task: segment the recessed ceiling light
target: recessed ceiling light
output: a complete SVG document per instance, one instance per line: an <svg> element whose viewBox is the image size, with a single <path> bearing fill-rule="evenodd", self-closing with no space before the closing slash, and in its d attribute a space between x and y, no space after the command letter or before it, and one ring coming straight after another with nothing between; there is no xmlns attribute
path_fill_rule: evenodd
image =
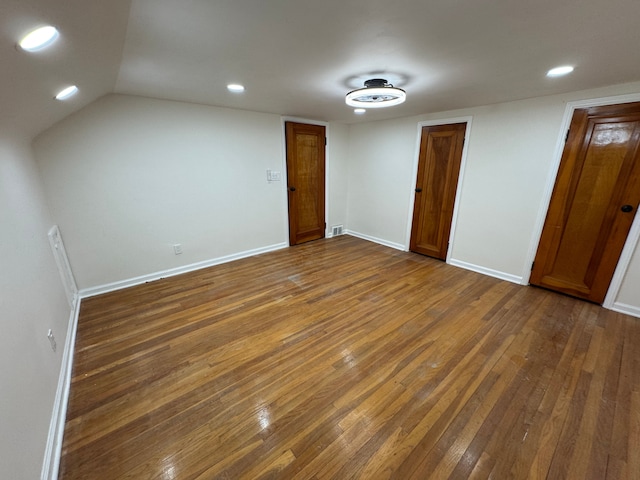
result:
<svg viewBox="0 0 640 480"><path fill-rule="evenodd" d="M69 98L75 94L76 94L78 90L77 86L73 85L68 87L67 87L58 93L55 97L55 99L60 100L64 100Z"/></svg>
<svg viewBox="0 0 640 480"><path fill-rule="evenodd" d="M366 113L366 109L362 108L356 108L355 110L354 108L354 113L357 114L362 114Z"/></svg>
<svg viewBox="0 0 640 480"><path fill-rule="evenodd" d="M52 44L59 36L58 30L52 26L45 26L36 29L27 34L19 43L20 47L25 50L31 52L42 49Z"/></svg>
<svg viewBox="0 0 640 480"><path fill-rule="evenodd" d="M574 66L559 66L548 71L547 74L548 77L556 77L566 75L570 73L574 70Z"/></svg>
<svg viewBox="0 0 640 480"><path fill-rule="evenodd" d="M229 84L228 86L227 84L227 89L231 92L235 93L239 93L244 92L245 88L243 85L237 84Z"/></svg>

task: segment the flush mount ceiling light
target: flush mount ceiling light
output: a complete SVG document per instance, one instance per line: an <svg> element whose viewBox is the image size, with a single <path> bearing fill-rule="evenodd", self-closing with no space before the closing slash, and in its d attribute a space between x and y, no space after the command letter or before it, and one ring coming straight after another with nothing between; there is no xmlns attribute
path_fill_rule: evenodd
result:
<svg viewBox="0 0 640 480"><path fill-rule="evenodd" d="M353 107L362 108L381 108L393 106L403 103L406 99L406 95L405 91L390 84L384 79L371 79L364 82L366 87L360 89L354 90L347 94L345 100L346 104Z"/></svg>
<svg viewBox="0 0 640 480"><path fill-rule="evenodd" d="M574 66L570 66L566 65L568 66L560 66L552 69L547 72L547 76L550 77L557 77L569 74L570 73L574 70Z"/></svg>
<svg viewBox="0 0 640 480"><path fill-rule="evenodd" d="M75 94L76 94L78 90L77 86L73 85L68 87L67 87L58 93L55 97L55 99L60 100L64 100L69 98Z"/></svg>
<svg viewBox="0 0 640 480"><path fill-rule="evenodd" d="M360 115L366 113L366 109L362 108L355 108L354 111L354 113Z"/></svg>
<svg viewBox="0 0 640 480"><path fill-rule="evenodd" d="M26 51L33 52L44 48L52 44L59 36L58 30L52 26L43 26L32 31L25 36L19 43L20 47Z"/></svg>

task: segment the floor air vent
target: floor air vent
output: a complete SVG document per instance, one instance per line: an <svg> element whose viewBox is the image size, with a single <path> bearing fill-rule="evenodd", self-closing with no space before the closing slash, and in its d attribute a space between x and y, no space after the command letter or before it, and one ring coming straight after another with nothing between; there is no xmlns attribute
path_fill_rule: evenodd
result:
<svg viewBox="0 0 640 480"><path fill-rule="evenodd" d="M343 233L343 227L342 225L332 226L332 236L336 236L344 234Z"/></svg>

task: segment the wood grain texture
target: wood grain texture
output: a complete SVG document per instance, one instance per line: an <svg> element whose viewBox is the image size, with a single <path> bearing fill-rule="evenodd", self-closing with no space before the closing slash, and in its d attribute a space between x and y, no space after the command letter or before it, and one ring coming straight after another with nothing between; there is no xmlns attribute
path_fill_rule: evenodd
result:
<svg viewBox="0 0 640 480"><path fill-rule="evenodd" d="M325 170L326 130L325 126L290 122L285 122L286 154L288 194L289 236L290 245L295 245L325 237Z"/></svg>
<svg viewBox="0 0 640 480"><path fill-rule="evenodd" d="M348 236L313 242L84 300L81 308L60 475L61 479L487 479L638 479L640 440L640 322L589 303L544 290L512 284L461 269L417 254L401 252Z"/></svg>
<svg viewBox="0 0 640 480"><path fill-rule="evenodd" d="M575 110L565 146L530 279L532 284L537 285L598 303L603 302L640 202L640 102Z"/></svg>
<svg viewBox="0 0 640 480"><path fill-rule="evenodd" d="M466 128L466 123L459 123L422 127L415 195L415 199L409 250L444 260L446 259L460 168Z"/></svg>

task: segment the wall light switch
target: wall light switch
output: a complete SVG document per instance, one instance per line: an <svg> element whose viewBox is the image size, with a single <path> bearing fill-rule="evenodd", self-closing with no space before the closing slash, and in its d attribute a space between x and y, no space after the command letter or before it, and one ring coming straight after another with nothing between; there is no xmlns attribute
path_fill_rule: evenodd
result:
<svg viewBox="0 0 640 480"><path fill-rule="evenodd" d="M267 171L267 180L269 183L277 181L281 181L281 172L277 171L273 171L269 169Z"/></svg>
<svg viewBox="0 0 640 480"><path fill-rule="evenodd" d="M56 341L54 335L52 331L52 329L49 329L47 334L47 338L49 339L51 347L54 352L56 351L57 347Z"/></svg>
<svg viewBox="0 0 640 480"><path fill-rule="evenodd" d="M175 255L178 255L183 253L182 246L181 244L174 244L173 247Z"/></svg>

